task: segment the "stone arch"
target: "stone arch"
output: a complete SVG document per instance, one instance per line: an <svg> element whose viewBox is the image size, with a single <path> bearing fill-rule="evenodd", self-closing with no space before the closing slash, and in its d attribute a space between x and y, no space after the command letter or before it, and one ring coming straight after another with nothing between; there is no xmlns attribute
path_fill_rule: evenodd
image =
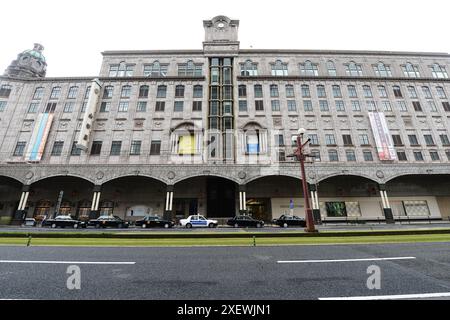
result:
<svg viewBox="0 0 450 320"><path fill-rule="evenodd" d="M284 173L282 174L273 174L263 175L252 177L246 180L245 183L246 184L250 183L259 179L276 176L277 177L288 177L292 178L297 179L300 181L302 181L301 177L297 175L289 173Z"/></svg>
<svg viewBox="0 0 450 320"><path fill-rule="evenodd" d="M125 174L111 177L106 179L102 181L101 185L103 185L109 182L110 182L124 178L133 177L140 177L145 178L152 179L156 181L160 182L166 185L169 184L165 180L158 177L153 176L148 174L138 174L128 173L130 174Z"/></svg>
<svg viewBox="0 0 450 320"><path fill-rule="evenodd" d="M323 182L331 178L342 176L343 177L357 177L364 178L371 181L375 183L380 183L380 181L374 179L368 175L364 174L355 173L349 174L337 173L334 173L324 176L321 177L316 180L316 184L317 183Z"/></svg>
<svg viewBox="0 0 450 320"><path fill-rule="evenodd" d="M215 173L211 173L207 174L205 173L201 173L199 174L192 174L185 176L182 177L173 181L172 185L176 185L176 184L192 178L199 177L214 177L223 178L230 181L240 184L240 182L237 178L221 174Z"/></svg>
<svg viewBox="0 0 450 320"><path fill-rule="evenodd" d="M84 180L94 185L95 185L95 181L94 181L91 179L78 174L71 173L69 174L64 174L60 173L58 174L54 174L43 176L37 177L29 181L28 184L34 184L41 181L52 178L63 177L70 177L79 179Z"/></svg>

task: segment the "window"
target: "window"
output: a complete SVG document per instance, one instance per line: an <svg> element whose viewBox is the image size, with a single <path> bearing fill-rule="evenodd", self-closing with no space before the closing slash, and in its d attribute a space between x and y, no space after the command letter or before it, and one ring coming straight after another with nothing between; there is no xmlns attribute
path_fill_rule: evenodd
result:
<svg viewBox="0 0 450 320"><path fill-rule="evenodd" d="M390 101L386 100L384 101L382 101L382 106L384 111L392 111L392 107Z"/></svg>
<svg viewBox="0 0 450 320"><path fill-rule="evenodd" d="M111 103L112 102L102 102L100 108L100 112L108 112L110 111Z"/></svg>
<svg viewBox="0 0 450 320"><path fill-rule="evenodd" d="M26 142L24 141L21 141L17 142L13 155L14 156L23 156L26 144Z"/></svg>
<svg viewBox="0 0 450 320"><path fill-rule="evenodd" d="M335 102L336 106L336 110L339 111L345 111L345 106L344 101L340 100L336 100Z"/></svg>
<svg viewBox="0 0 450 320"><path fill-rule="evenodd" d="M447 157L447 160L450 161L450 150L446 150L445 152Z"/></svg>
<svg viewBox="0 0 450 320"><path fill-rule="evenodd" d="M262 111L264 110L263 101L264 100L255 100L255 110L258 111Z"/></svg>
<svg viewBox="0 0 450 320"><path fill-rule="evenodd" d="M160 155L161 151L161 141L159 140L152 140L151 142L150 155Z"/></svg>
<svg viewBox="0 0 450 320"><path fill-rule="evenodd" d="M310 93L309 86L307 85L301 85L301 93L303 98L309 98L311 96Z"/></svg>
<svg viewBox="0 0 450 320"><path fill-rule="evenodd" d="M371 151L363 151L363 155L364 161L368 162L372 162L373 160L373 155Z"/></svg>
<svg viewBox="0 0 450 320"><path fill-rule="evenodd" d="M125 62L121 62L120 64L116 64L110 65L109 76L110 77L133 77L134 65L130 64L125 64Z"/></svg>
<svg viewBox="0 0 450 320"><path fill-rule="evenodd" d="M280 111L280 101L278 100L271 100L271 103L272 111Z"/></svg>
<svg viewBox="0 0 450 320"><path fill-rule="evenodd" d="M59 99L61 94L61 87L54 87L52 90L50 97L50 99Z"/></svg>
<svg viewBox="0 0 450 320"><path fill-rule="evenodd" d="M81 154L81 148L77 148L77 143L75 140L72 144L71 152L71 156L80 156Z"/></svg>
<svg viewBox="0 0 450 320"><path fill-rule="evenodd" d="M415 146L419 145L418 140L416 136L417 135L408 135L408 138L411 146Z"/></svg>
<svg viewBox="0 0 450 320"><path fill-rule="evenodd" d="M448 78L448 74L444 66L440 66L439 64L433 64L431 67L432 74L433 78L443 79L447 79Z"/></svg>
<svg viewBox="0 0 450 320"><path fill-rule="evenodd" d="M177 85L175 89L175 98L183 98L184 96L185 87L182 85Z"/></svg>
<svg viewBox="0 0 450 320"><path fill-rule="evenodd" d="M424 134L424 139L427 146L433 146L435 145L434 140L432 135L427 135L429 134L425 135Z"/></svg>
<svg viewBox="0 0 450 320"><path fill-rule="evenodd" d="M346 73L349 76L362 76L362 66L359 64L354 63L356 62L351 61L349 64L345 65Z"/></svg>
<svg viewBox="0 0 450 320"><path fill-rule="evenodd" d="M359 137L360 143L362 146L366 146L370 145L369 138L367 134L360 134Z"/></svg>
<svg viewBox="0 0 450 320"><path fill-rule="evenodd" d="M295 97L294 88L294 86L292 85L286 85L285 88L286 92L286 96L287 98L291 98Z"/></svg>
<svg viewBox="0 0 450 320"><path fill-rule="evenodd" d="M239 100L239 111L242 112L247 112L247 101L245 100Z"/></svg>
<svg viewBox="0 0 450 320"><path fill-rule="evenodd" d="M436 87L436 90L439 98L444 99L448 98L447 97L447 96L443 88L441 87Z"/></svg>
<svg viewBox="0 0 450 320"><path fill-rule="evenodd" d="M140 85L139 92L139 98L147 98L149 93L149 86L147 85L142 85L141 87Z"/></svg>
<svg viewBox="0 0 450 320"><path fill-rule="evenodd" d="M3 112L6 108L7 102L5 101L0 101L0 112Z"/></svg>
<svg viewBox="0 0 450 320"><path fill-rule="evenodd" d="M296 102L295 100L287 100L287 103L288 111L293 111L291 112L297 111Z"/></svg>
<svg viewBox="0 0 450 320"><path fill-rule="evenodd" d="M283 134L276 134L274 138L275 138L275 144L277 147L281 147L284 146L284 138Z"/></svg>
<svg viewBox="0 0 450 320"><path fill-rule="evenodd" d="M12 87L9 85L2 85L0 88L0 97L5 98L9 98L11 91L12 91Z"/></svg>
<svg viewBox="0 0 450 320"><path fill-rule="evenodd" d="M341 98L342 96L341 90L339 85L333 85L332 88L332 90L334 98Z"/></svg>
<svg viewBox="0 0 450 320"><path fill-rule="evenodd" d="M415 160L418 161L424 161L423 155L421 151L415 151L413 152Z"/></svg>
<svg viewBox="0 0 450 320"><path fill-rule="evenodd" d="M203 86L201 85L195 85L193 88L193 98L203 98Z"/></svg>
<svg viewBox="0 0 450 320"><path fill-rule="evenodd" d="M419 101L413 101L412 103L415 111L420 112L422 112L422 109Z"/></svg>
<svg viewBox="0 0 450 320"><path fill-rule="evenodd" d="M354 151L352 150L346 150L346 155L347 161L352 162L356 161L356 156Z"/></svg>
<svg viewBox="0 0 450 320"><path fill-rule="evenodd" d="M351 135L343 135L342 138L343 136L343 140L344 146L351 146L353 145Z"/></svg>
<svg viewBox="0 0 450 320"><path fill-rule="evenodd" d="M93 143L92 141L91 155L96 156L100 155L100 154L102 150L102 141L94 141Z"/></svg>
<svg viewBox="0 0 450 320"><path fill-rule="evenodd" d="M88 86L86 89L84 97L84 99L88 99L90 94L91 86Z"/></svg>
<svg viewBox="0 0 450 320"><path fill-rule="evenodd" d="M402 89L398 86L394 86L393 88L394 96L397 98L402 98L403 96L401 90Z"/></svg>
<svg viewBox="0 0 450 320"><path fill-rule="evenodd" d="M163 85L159 85L157 88L157 98L166 98L167 92L167 86Z"/></svg>
<svg viewBox="0 0 450 320"><path fill-rule="evenodd" d="M34 102L30 103L30 104L28 108L27 113L36 113L39 107L39 103L35 103Z"/></svg>
<svg viewBox="0 0 450 320"><path fill-rule="evenodd" d="M121 153L122 141L112 141L110 153L111 156L119 156Z"/></svg>
<svg viewBox="0 0 450 320"><path fill-rule="evenodd" d="M121 98L130 98L131 94L131 86L127 85L126 85L122 87L121 94Z"/></svg>
<svg viewBox="0 0 450 320"><path fill-rule="evenodd" d="M326 145L331 146L329 145L333 146L336 145L336 142L334 134L326 134L325 137Z"/></svg>
<svg viewBox="0 0 450 320"><path fill-rule="evenodd" d="M288 72L287 63L283 63L279 60L278 59L275 63L271 64L271 72L272 76L287 76L288 74Z"/></svg>
<svg viewBox="0 0 450 320"><path fill-rule="evenodd" d="M66 102L64 106L63 111L65 113L72 113L74 110L75 103L73 102Z"/></svg>
<svg viewBox="0 0 450 320"><path fill-rule="evenodd" d="M78 91L78 87L74 86L72 87L69 88L69 89L67 98L70 99L75 99L77 95Z"/></svg>
<svg viewBox="0 0 450 320"><path fill-rule="evenodd" d="M317 64L310 63L312 62L310 61L305 61L305 63L301 64L300 65L300 75L303 76L318 76L318 68Z"/></svg>
<svg viewBox="0 0 450 320"><path fill-rule="evenodd" d="M37 100L42 98L43 97L44 89L43 87L39 87L37 88L36 88L33 96L33 100Z"/></svg>
<svg viewBox="0 0 450 320"><path fill-rule="evenodd" d="M62 151L64 143L63 141L55 141L53 145L53 147L51 153L52 156L60 156L62 153Z"/></svg>
<svg viewBox="0 0 450 320"><path fill-rule="evenodd" d="M278 158L278 162L285 162L286 160L286 155L284 150L278 150L277 152Z"/></svg>
<svg viewBox="0 0 450 320"><path fill-rule="evenodd" d="M422 88L423 95L424 95L426 99L432 99L432 94L430 89L428 88L430 87L424 86Z"/></svg>
<svg viewBox="0 0 450 320"><path fill-rule="evenodd" d="M303 103L304 107L304 111L313 111L312 101L310 100L304 100Z"/></svg>
<svg viewBox="0 0 450 320"><path fill-rule="evenodd" d="M439 153L436 151L430 151L430 157L432 161L438 161L440 160Z"/></svg>
<svg viewBox="0 0 450 320"><path fill-rule="evenodd" d="M392 139L393 139L394 146L403 146L403 143L400 135L392 135Z"/></svg>
<svg viewBox="0 0 450 320"><path fill-rule="evenodd" d="M328 102L327 100L319 100L319 105L320 111L327 112L329 111L329 107ZM312 103L311 106L311 110L309 111L312 111Z"/></svg>
<svg viewBox="0 0 450 320"><path fill-rule="evenodd" d="M141 149L141 141L137 140L134 140L131 142L130 155L140 155Z"/></svg>
<svg viewBox="0 0 450 320"><path fill-rule="evenodd" d="M357 93L356 89L354 85L348 85L348 94L350 98L357 98Z"/></svg>
<svg viewBox="0 0 450 320"><path fill-rule="evenodd" d="M339 160L338 154L336 150L329 150L328 153L329 157L329 161L332 162L338 162Z"/></svg>
<svg viewBox="0 0 450 320"><path fill-rule="evenodd" d="M325 86L323 85L318 85L317 88L317 94L318 98L326 98L326 93Z"/></svg>
<svg viewBox="0 0 450 320"><path fill-rule="evenodd" d="M255 98L262 98L263 96L262 85L254 85L254 94Z"/></svg>
<svg viewBox="0 0 450 320"><path fill-rule="evenodd" d="M392 75L391 71L390 66L383 64L385 63L379 62L378 64L373 66L374 71L376 76L381 77L391 77Z"/></svg>
<svg viewBox="0 0 450 320"><path fill-rule="evenodd" d="M139 112L146 112L147 108L147 101L139 101L137 104L136 111Z"/></svg>
<svg viewBox="0 0 450 320"><path fill-rule="evenodd" d="M168 64L161 64L157 61L156 61L152 64L144 65L144 72L143 72L145 77L165 77L167 76L168 68Z"/></svg>
<svg viewBox="0 0 450 320"><path fill-rule="evenodd" d="M388 98L388 95L385 87L383 86L378 86L378 90L380 98Z"/></svg>
<svg viewBox="0 0 450 320"><path fill-rule="evenodd" d="M118 112L128 112L129 104L129 102L127 101L120 101L119 104L118 108Z"/></svg>
<svg viewBox="0 0 450 320"><path fill-rule="evenodd" d="M178 76L185 76L189 77L196 76L202 76L203 72L202 70L204 65L200 64L194 64L192 60L189 60L187 63L183 64L178 64Z"/></svg>
<svg viewBox="0 0 450 320"><path fill-rule="evenodd" d="M104 89L103 95L103 99L107 99L112 98L113 94L113 86L106 86Z"/></svg>
<svg viewBox="0 0 450 320"><path fill-rule="evenodd" d="M372 100L368 100L367 102L366 100L366 103L368 111L376 111L376 102Z"/></svg>
<svg viewBox="0 0 450 320"><path fill-rule="evenodd" d="M276 85L270 85L270 96L273 97L279 97L278 86Z"/></svg>
<svg viewBox="0 0 450 320"><path fill-rule="evenodd" d="M54 113L57 105L56 103L47 103L46 109L45 109L44 113Z"/></svg>
<svg viewBox="0 0 450 320"><path fill-rule="evenodd" d="M245 63L241 64L240 63L241 72L241 76L258 76L257 63L253 63L251 60L248 60Z"/></svg>
<svg viewBox="0 0 450 320"><path fill-rule="evenodd" d="M431 112L436 112L438 111L435 103L433 100L428 100L430 101L427 101L429 108Z"/></svg>
<svg viewBox="0 0 450 320"><path fill-rule="evenodd" d="M405 152L403 151L397 151L397 157L399 161L407 161L407 157Z"/></svg>
<svg viewBox="0 0 450 320"><path fill-rule="evenodd" d="M407 87L409 96L411 99L417 99L417 93L414 87L413 86L409 86Z"/></svg>
<svg viewBox="0 0 450 320"><path fill-rule="evenodd" d="M319 145L319 141L318 136L317 134L309 134L308 136L310 140L310 145Z"/></svg>
<svg viewBox="0 0 450 320"><path fill-rule="evenodd" d="M184 104L184 102L182 101L175 101L174 104L174 112L183 112Z"/></svg>
<svg viewBox="0 0 450 320"><path fill-rule="evenodd" d="M440 137L441 142L443 146L446 146L450 145L450 141L447 135L445 134L441 134Z"/></svg>
<svg viewBox="0 0 450 320"><path fill-rule="evenodd" d="M353 112L354 111L361 111L361 106L359 101L357 100L352 100L351 103Z"/></svg>
<svg viewBox="0 0 450 320"><path fill-rule="evenodd" d="M408 111L407 106L405 101L397 101L397 103L398 107L401 112L406 112Z"/></svg>
<svg viewBox="0 0 450 320"><path fill-rule="evenodd" d="M193 101L193 109L191 110L196 111L202 111L202 101Z"/></svg>
<svg viewBox="0 0 450 320"><path fill-rule="evenodd" d="M327 61L327 67L328 75L331 76L336 76L337 74L335 65L333 61Z"/></svg>
<svg viewBox="0 0 450 320"><path fill-rule="evenodd" d="M372 91L370 87L371 86L364 85L366 86L363 86L364 97L367 98L372 98L373 96Z"/></svg>
<svg viewBox="0 0 450 320"><path fill-rule="evenodd" d="M407 63L407 64L402 66L403 72L405 77L414 78L419 78L420 76L420 74L419 69L417 65L412 65L411 63Z"/></svg>
<svg viewBox="0 0 450 320"><path fill-rule="evenodd" d="M157 101L155 107L155 111L158 112L164 112L165 108L165 101Z"/></svg>

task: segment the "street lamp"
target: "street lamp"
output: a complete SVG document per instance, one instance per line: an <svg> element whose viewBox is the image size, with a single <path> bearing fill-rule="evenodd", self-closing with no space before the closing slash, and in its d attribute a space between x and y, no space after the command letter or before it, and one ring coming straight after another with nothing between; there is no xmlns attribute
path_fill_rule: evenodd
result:
<svg viewBox="0 0 450 320"><path fill-rule="evenodd" d="M305 147L310 141L310 137L303 143L303 137L306 132L306 128L299 128L298 131L298 136L293 136L292 139L293 143L296 143L297 147L297 150L295 150L294 155L298 161L300 161L302 181L302 185L305 202L305 213L306 225L305 232L317 232L314 225L313 214L311 207L310 208L309 193L306 178L304 163L307 156L304 152Z"/></svg>

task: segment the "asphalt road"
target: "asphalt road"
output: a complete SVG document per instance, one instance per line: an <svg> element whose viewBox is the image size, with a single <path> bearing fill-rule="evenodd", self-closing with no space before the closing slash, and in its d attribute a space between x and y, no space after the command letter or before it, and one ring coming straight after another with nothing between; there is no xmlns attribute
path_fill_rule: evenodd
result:
<svg viewBox="0 0 450 320"><path fill-rule="evenodd" d="M166 299L173 300L244 299L257 300L272 299L281 300L316 299L325 298L436 293L449 293L440 299L449 299L450 290L450 243L426 243L419 244L346 245L291 246L269 247L195 247L173 248L22 247L0 247L0 299L116 299L151 300ZM78 266L81 272L80 283L81 289L68 290L67 285L67 268L72 265ZM367 268L373 265L380 267L380 289L368 290L367 285L368 275ZM368 259L393 258L395 260L365 261L356 260L346 261L309 261L316 260Z"/></svg>

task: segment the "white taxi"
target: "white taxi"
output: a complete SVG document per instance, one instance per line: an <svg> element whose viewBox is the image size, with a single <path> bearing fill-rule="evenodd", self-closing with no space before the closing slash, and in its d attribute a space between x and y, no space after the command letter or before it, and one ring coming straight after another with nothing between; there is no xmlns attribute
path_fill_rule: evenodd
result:
<svg viewBox="0 0 450 320"><path fill-rule="evenodd" d="M216 220L212 220L208 219L201 215L192 215L185 219L181 219L180 222L181 226L186 228L199 227L206 227L213 228L218 226L218 221Z"/></svg>

